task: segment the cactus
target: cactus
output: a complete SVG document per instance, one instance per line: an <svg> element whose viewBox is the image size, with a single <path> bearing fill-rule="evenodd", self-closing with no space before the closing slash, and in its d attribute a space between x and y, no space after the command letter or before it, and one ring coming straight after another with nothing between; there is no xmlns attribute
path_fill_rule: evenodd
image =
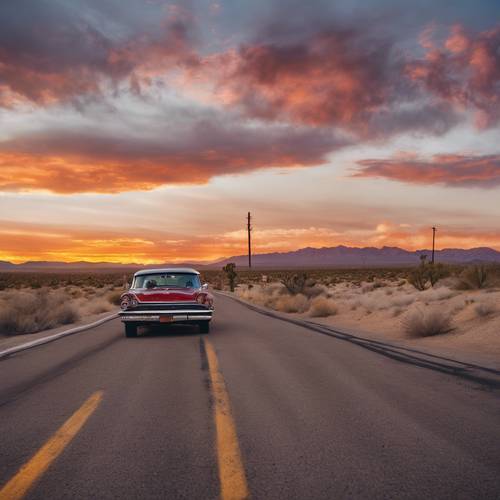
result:
<svg viewBox="0 0 500 500"><path fill-rule="evenodd" d="M237 276L236 269L235 271L236 265L233 263L229 263L221 269L223 270L223 271L228 279L231 292L234 292Z"/></svg>

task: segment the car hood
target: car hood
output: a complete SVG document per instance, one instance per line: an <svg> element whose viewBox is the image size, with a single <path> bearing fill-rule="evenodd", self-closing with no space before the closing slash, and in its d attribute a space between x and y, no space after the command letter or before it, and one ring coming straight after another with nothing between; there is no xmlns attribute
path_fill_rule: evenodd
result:
<svg viewBox="0 0 500 500"><path fill-rule="evenodd" d="M157 302L191 302L195 301L199 293L198 289L188 289L170 289L148 290L130 290L135 296L140 303Z"/></svg>

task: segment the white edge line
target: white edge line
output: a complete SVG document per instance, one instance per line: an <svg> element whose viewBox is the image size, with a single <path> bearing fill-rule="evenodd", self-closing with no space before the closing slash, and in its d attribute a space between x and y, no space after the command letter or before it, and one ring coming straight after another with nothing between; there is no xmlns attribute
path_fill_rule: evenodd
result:
<svg viewBox="0 0 500 500"><path fill-rule="evenodd" d="M0 360L14 354L35 347L49 343L64 337L84 331L93 328L113 319L118 318L118 313L114 314L91 323L83 325L67 330L58 333L50 336L45 337L29 342L0 351Z"/></svg>

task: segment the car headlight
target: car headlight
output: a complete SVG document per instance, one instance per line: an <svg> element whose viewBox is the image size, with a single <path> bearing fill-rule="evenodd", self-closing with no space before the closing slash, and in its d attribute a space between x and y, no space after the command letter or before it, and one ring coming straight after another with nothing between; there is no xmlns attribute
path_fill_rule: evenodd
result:
<svg viewBox="0 0 500 500"><path fill-rule="evenodd" d="M196 300L199 304L203 304L204 305L206 301L206 295L204 294L199 294L196 299Z"/></svg>

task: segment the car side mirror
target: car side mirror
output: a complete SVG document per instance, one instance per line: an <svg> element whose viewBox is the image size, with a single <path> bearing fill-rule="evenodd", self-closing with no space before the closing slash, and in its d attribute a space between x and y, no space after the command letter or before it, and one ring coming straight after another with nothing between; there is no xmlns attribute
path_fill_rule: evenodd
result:
<svg viewBox="0 0 500 500"><path fill-rule="evenodd" d="M208 284L206 283L204 283L201 288L202 288L203 291L207 291L208 289Z"/></svg>

